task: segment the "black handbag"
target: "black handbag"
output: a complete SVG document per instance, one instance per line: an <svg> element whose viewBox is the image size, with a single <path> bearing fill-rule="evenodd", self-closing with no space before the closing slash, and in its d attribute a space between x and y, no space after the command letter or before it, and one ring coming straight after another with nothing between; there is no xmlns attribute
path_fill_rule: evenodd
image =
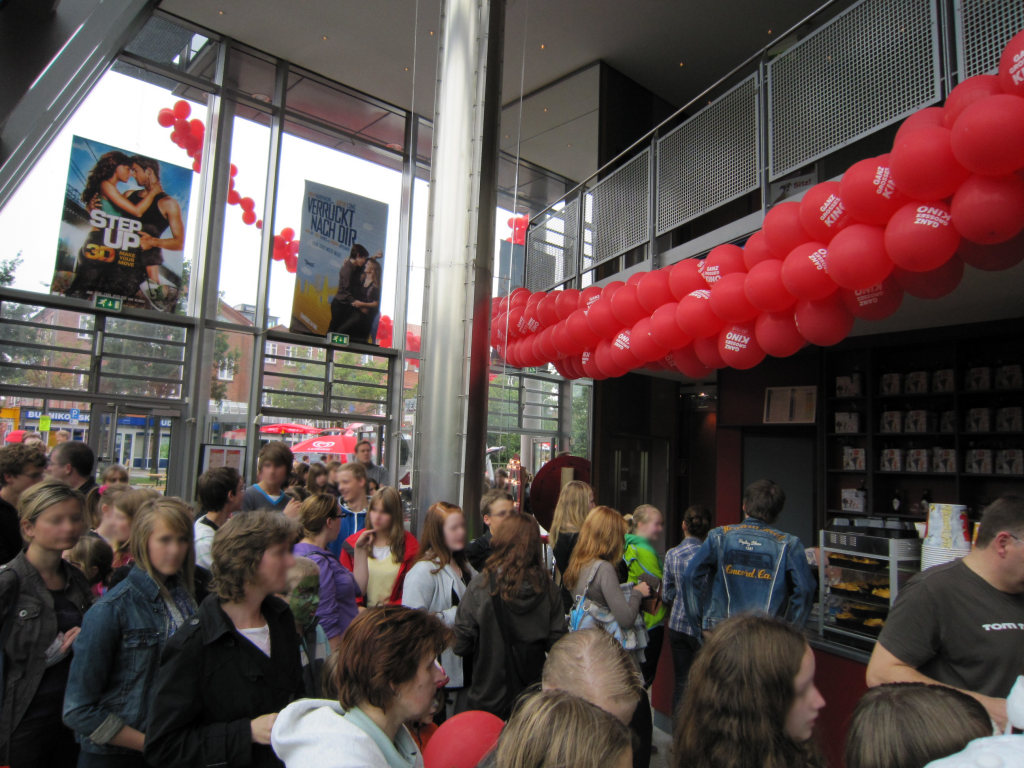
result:
<svg viewBox="0 0 1024 768"><path fill-rule="evenodd" d="M506 689L502 704L501 718L507 720L518 697L524 690L541 681L546 655L544 640L526 642L514 639L508 623L507 610L500 595L495 592L492 596L492 604L505 649ZM492 575L490 589L496 589L495 581Z"/></svg>

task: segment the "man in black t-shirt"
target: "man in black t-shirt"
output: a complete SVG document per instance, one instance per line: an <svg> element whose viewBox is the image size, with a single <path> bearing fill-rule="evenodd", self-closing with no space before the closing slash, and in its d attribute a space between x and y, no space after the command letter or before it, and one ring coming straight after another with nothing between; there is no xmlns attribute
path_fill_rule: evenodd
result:
<svg viewBox="0 0 1024 768"><path fill-rule="evenodd" d="M15 558L21 550L23 543L17 506L21 494L30 487L42 481L47 463L47 459L38 445L11 444L0 448L0 564L4 564Z"/></svg>
<svg viewBox="0 0 1024 768"><path fill-rule="evenodd" d="M980 701L1001 730L1006 724L1006 698L1018 675L1024 673L1024 497L1004 496L989 506L984 513L974 550L961 560L928 569L912 578L899 594L876 645L866 672L868 686L899 682L919 682L944 685L962 690Z"/></svg>

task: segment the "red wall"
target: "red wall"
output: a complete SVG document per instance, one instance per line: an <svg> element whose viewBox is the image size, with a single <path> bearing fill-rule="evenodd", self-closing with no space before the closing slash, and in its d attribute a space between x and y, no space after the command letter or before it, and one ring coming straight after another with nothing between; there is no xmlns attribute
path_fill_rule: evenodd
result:
<svg viewBox="0 0 1024 768"><path fill-rule="evenodd" d="M844 768L843 754L848 727L854 708L867 689L866 680L866 665L814 648L816 667L816 685L826 702L826 706L820 713L817 725L817 737L831 768Z"/></svg>

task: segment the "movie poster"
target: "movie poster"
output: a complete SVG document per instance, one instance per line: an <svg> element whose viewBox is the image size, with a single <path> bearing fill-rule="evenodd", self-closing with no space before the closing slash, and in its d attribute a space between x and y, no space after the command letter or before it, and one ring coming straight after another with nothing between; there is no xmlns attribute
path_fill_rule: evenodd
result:
<svg viewBox="0 0 1024 768"><path fill-rule="evenodd" d="M122 297L126 307L174 312L182 290L183 247L193 173L191 169L123 151L109 145L75 136L73 140L54 276L50 293L85 299L98 295Z"/></svg>
<svg viewBox="0 0 1024 768"><path fill-rule="evenodd" d="M300 244L290 331L324 337L331 332L347 333L353 342L375 343L380 315L383 264L388 214L388 204L306 180L302 212Z"/></svg>

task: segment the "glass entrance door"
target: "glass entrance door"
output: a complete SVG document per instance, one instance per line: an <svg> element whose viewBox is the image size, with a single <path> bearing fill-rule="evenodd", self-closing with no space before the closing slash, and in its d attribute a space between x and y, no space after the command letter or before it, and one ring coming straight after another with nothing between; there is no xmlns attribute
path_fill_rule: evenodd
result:
<svg viewBox="0 0 1024 768"><path fill-rule="evenodd" d="M132 485L154 488L163 493L167 492L170 479L172 487L181 470L176 464L177 457L172 457L172 446L180 426L180 412L175 410L115 404L94 404L91 417L90 443L97 456L98 476L109 466L119 464L127 469Z"/></svg>

